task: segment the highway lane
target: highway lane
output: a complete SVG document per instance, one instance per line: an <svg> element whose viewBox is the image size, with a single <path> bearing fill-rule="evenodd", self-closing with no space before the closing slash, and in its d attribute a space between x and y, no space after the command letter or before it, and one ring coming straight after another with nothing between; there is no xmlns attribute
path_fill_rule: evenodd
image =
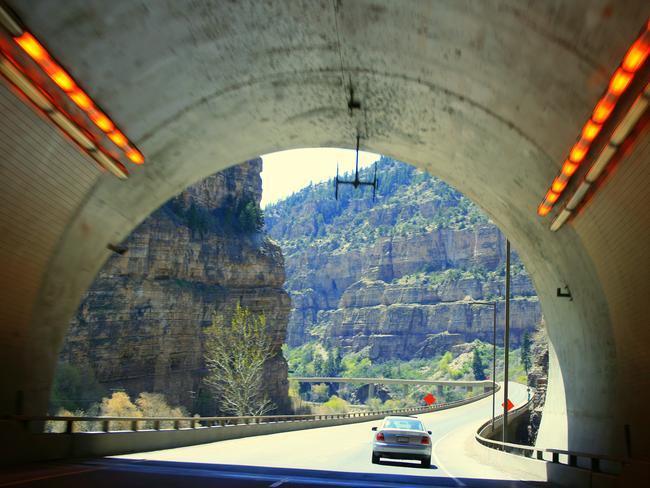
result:
<svg viewBox="0 0 650 488"><path fill-rule="evenodd" d="M423 468L416 462L385 461L380 465L371 464L371 429L378 421L231 440L167 450L139 453L102 459L42 466L39 471L16 473L11 477L0 477L0 486L49 487L63 487L90 486L94 488L150 486L163 487L224 487L257 486L292 488L304 486L343 486L366 487L411 486L510 486L515 487L530 486L518 481L520 477L494 469L463 457L462 450L454 444L456 432L467 428L468 423L478 423L489 418L492 410L491 396L472 404L418 416L432 432L433 452L431 468ZM510 383L511 399L517 406L527 400L525 386ZM502 401L501 390L497 395L497 412Z"/></svg>
<svg viewBox="0 0 650 488"><path fill-rule="evenodd" d="M432 433L433 448L432 465L430 469L421 468L418 461L384 461L379 465L371 464L371 427L379 425L379 421L315 429L224 441L181 448L119 456L123 459L225 464L282 468L311 469L355 473L367 473L426 477L459 478L478 476L475 469L459 470L450 473L440 460L439 452L446 438L453 437L453 432L468 423L484 421L491 416L493 400L489 397L477 402L460 407L418 416ZM516 406L528 401L526 386L510 382L510 398ZM503 388L497 394L497 415L501 408ZM500 473L490 472L493 476Z"/></svg>

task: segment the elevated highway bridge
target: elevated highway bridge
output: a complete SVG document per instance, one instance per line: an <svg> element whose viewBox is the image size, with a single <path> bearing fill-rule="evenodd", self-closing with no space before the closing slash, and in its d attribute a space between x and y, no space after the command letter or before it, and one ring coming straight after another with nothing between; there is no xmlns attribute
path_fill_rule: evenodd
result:
<svg viewBox="0 0 650 488"><path fill-rule="evenodd" d="M329 383L367 385L369 386L368 395L369 399L374 396L374 386L391 384L405 386L435 386L436 390L439 395L443 395L443 387L459 388L463 388L468 392L472 392L474 388L481 389L485 392L491 391L493 383L489 380L481 381L464 381L442 380L406 379L380 378L368 378L318 377L289 376L289 381L295 381L299 383Z"/></svg>
<svg viewBox="0 0 650 488"><path fill-rule="evenodd" d="M1 81L0 86L0 347L2 460L19 461L35 457L34 438L25 435L10 418L45 414L57 359L72 315L101 266L122 241L153 210L191 184L215 172L258 155L299 147L351 147L360 133L362 149L404 160L447 181L479 204L510 239L530 273L540 299L550 342L549 390L538 441L547 446L625 458L629 476L648 473L650 429L643 406L650 402L650 318L647 304L650 230L650 138L648 134L648 24L650 5L647 1L604 2L581 0L523 3L513 0L463 3L322 0L273 2L81 0L7 0L0 16Z"/></svg>

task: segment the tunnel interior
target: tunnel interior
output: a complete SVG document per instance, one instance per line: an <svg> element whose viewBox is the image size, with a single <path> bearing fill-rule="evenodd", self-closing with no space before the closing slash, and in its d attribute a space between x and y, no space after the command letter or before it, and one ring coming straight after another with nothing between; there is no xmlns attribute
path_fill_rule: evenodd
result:
<svg viewBox="0 0 650 488"><path fill-rule="evenodd" d="M479 204L512 242L531 275L540 298L551 345L549 390L538 443L552 447L647 459L650 452L644 439L650 433L639 407L647 401L650 373L646 270L650 269L648 206L650 138L642 136L580 214L556 233L549 230L549 222L535 211L612 73L650 12L646 2L633 1L602 9L586 1L523 5L516 1L493 4L359 2L259 3L196 2L191 5L120 2L10 2L10 6L146 155L145 165L131 168L126 182L97 170L92 162L4 85L0 86L2 148L3 242L2 267L3 315L1 367L4 373L0 407L2 414L44 414L59 351L70 319L88 286L110 253L105 246L121 242L146 216L185 187L236 162L280 150L302 147L353 147L356 134L361 134L361 148L405 161L440 177ZM556 296L557 287L570 287L572 301Z"/></svg>

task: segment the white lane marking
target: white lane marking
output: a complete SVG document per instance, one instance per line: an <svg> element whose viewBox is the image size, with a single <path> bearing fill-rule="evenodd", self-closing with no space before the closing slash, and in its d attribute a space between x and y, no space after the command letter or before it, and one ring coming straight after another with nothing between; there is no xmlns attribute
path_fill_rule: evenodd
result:
<svg viewBox="0 0 650 488"><path fill-rule="evenodd" d="M437 447L440 442L448 436L453 433L453 430L443 436L439 438L436 442L432 447L432 457L434 458L436 466L442 471L450 478L453 479L457 486L464 487L468 486L461 481L455 477L444 467L435 453Z"/></svg>
<svg viewBox="0 0 650 488"><path fill-rule="evenodd" d="M284 479L282 479L270 485L269 484L269 488L275 488L279 487L286 482L290 480L286 478Z"/></svg>

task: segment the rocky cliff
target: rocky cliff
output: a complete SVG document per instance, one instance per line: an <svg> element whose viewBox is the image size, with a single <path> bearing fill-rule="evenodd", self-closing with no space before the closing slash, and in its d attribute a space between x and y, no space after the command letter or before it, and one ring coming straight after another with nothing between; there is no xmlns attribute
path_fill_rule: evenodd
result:
<svg viewBox="0 0 650 488"><path fill-rule="evenodd" d="M311 186L265 210L269 235L280 243L285 255L287 278L286 287L294 302L286 338L291 347L315 340L351 353L367 348L372 360L432 357L458 344L476 340L492 342L493 314L491 308L469 303L478 300L498 301L499 328L503 321L505 238L474 204L444 183L407 165L384 157L378 164L380 187L376 202L368 192L344 188L336 202L330 183ZM535 291L516 255L512 272L511 338L516 348L525 330L532 329L542 318Z"/></svg>
<svg viewBox="0 0 650 488"><path fill-rule="evenodd" d="M210 177L191 187L156 211L139 226L124 243L129 251L123 256L115 255L109 259L86 294L73 320L60 359L83 368L92 368L100 382L109 389L124 389L134 396L143 391L164 393L170 403L184 405L189 411L207 414L215 411L214 403L200 381L205 372L202 357L202 329L211 323L213 310L227 315L237 301L257 312L265 312L269 331L273 336L275 356L266 364L264 375L267 392L280 411L287 411L287 367L281 353L290 309L290 300L283 288L285 278L283 257L280 249L257 231L255 221L261 196L261 160L257 159L232 168Z"/></svg>

